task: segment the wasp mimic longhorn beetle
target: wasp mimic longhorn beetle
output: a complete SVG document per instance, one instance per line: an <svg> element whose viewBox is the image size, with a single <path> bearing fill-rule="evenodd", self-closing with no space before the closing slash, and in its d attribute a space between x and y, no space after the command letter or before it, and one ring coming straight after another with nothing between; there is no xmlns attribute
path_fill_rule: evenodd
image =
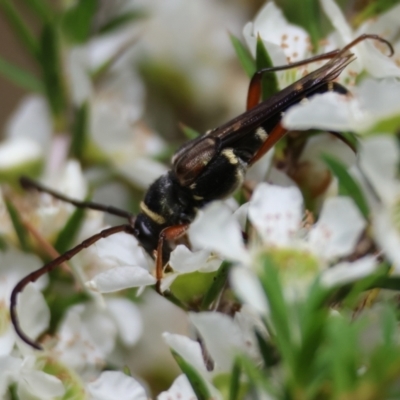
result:
<svg viewBox="0 0 400 400"><path fill-rule="evenodd" d="M171 250L169 244L164 242L176 239L184 234L195 217L198 210L214 200L225 198L234 192L242 183L247 169L264 155L286 132L280 121L283 113L291 106L312 95L332 90L341 94L348 94L348 90L333 80L356 58L349 50L358 43L366 39L373 39L385 43L390 50L390 57L394 52L392 46L389 42L376 35L364 34L350 43L341 50L337 50L302 61L284 66L265 69L256 72L250 83L247 102L247 111L227 123L185 143L172 157L172 169L152 183L140 205L141 211L136 217L124 210L91 202L82 202L74 200L55 192L28 178L21 178L21 187L48 193L56 198L70 203L80 208L89 208L126 218L128 223L106 229L88 239L24 278L15 287L11 295L10 314L15 330L22 340L36 349L43 349L40 345L32 341L20 328L16 312L16 302L18 293L22 291L27 284L35 281L41 276L101 239L119 232L124 232L135 236L146 252L156 260L157 289L160 293L160 284L164 267L164 261L168 261ZM287 69L325 59L330 59L327 63L259 104L262 73Z"/></svg>

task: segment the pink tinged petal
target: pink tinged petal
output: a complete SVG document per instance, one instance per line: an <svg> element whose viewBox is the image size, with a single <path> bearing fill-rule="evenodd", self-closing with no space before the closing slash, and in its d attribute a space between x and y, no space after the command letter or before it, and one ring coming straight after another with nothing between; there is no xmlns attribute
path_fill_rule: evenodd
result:
<svg viewBox="0 0 400 400"><path fill-rule="evenodd" d="M207 377L209 374L205 366L204 362L201 348L199 343L190 339L185 336L177 334L171 334L166 332L162 335L164 340L170 348L181 356L184 360L195 368L203 377Z"/></svg>
<svg viewBox="0 0 400 400"><path fill-rule="evenodd" d="M280 187L265 183L259 185L254 192L250 202L249 211L249 218L266 244L281 246L287 246L295 236L301 224L303 199L300 190L296 187Z"/></svg>
<svg viewBox="0 0 400 400"><path fill-rule="evenodd" d="M239 224L232 215L231 211L223 204L219 202L214 202L202 212L200 212L198 216L189 228L189 235L191 243L198 248L203 248L217 252L229 260L242 262L245 263L249 261L249 257L243 243L241 231Z"/></svg>
<svg viewBox="0 0 400 400"><path fill-rule="evenodd" d="M324 271L321 275L320 281L322 285L328 287L332 287L339 286L357 281L374 273L378 264L376 258L372 256L366 256L354 262L344 262L340 263L335 266Z"/></svg>
<svg viewBox="0 0 400 400"><path fill-rule="evenodd" d="M136 287L152 285L156 283L156 279L147 271L144 268L136 266L122 266L120 267L116 267L96 275L92 280L87 282L86 285L89 289L105 293L113 292L133 287Z"/></svg>
<svg viewBox="0 0 400 400"><path fill-rule="evenodd" d="M361 142L361 147L359 155L359 163L362 170L376 191L383 202L390 205L398 195L399 191L399 186L396 180L397 169L397 165L400 159L400 153L395 139L391 136L385 136L382 135L369 138Z"/></svg>
<svg viewBox="0 0 400 400"><path fill-rule="evenodd" d="M92 400L149 400L145 390L142 385L133 378L124 374L124 373L117 371L104 371L97 380L87 385L87 388Z"/></svg>
<svg viewBox="0 0 400 400"><path fill-rule="evenodd" d="M232 269L230 276L230 282L234 291L241 300L255 309L259 314L264 315L268 314L269 310L265 295L259 280L256 276L250 269L241 267L236 267Z"/></svg>
<svg viewBox="0 0 400 400"><path fill-rule="evenodd" d="M132 346L141 338L143 331L143 324L141 314L137 306L127 299L119 298L106 299L110 315L116 324L119 336L124 344L127 346Z"/></svg>
<svg viewBox="0 0 400 400"><path fill-rule="evenodd" d="M175 379L172 385L168 391L161 392L157 399L160 400L196 400L197 398L191 386L189 381L186 376L182 374Z"/></svg>
<svg viewBox="0 0 400 400"><path fill-rule="evenodd" d="M59 379L52 375L36 370L22 370L21 373L20 382L19 386L22 386L21 389L40 399L46 400L47 399L51 400L52 399L63 396L65 392L65 389L60 379Z"/></svg>
<svg viewBox="0 0 400 400"><path fill-rule="evenodd" d="M234 322L232 318L224 314L216 312L202 312L200 313L190 313L189 318L199 333L203 340L206 348L215 364L214 367L214 372L230 372L236 356L244 347L243 338L238 327Z"/></svg>
<svg viewBox="0 0 400 400"><path fill-rule="evenodd" d="M324 259L328 260L337 257L345 256L352 253L366 225L365 221L352 199L345 197L335 197L327 199L324 203L319 220L310 232L309 242L314 252Z"/></svg>
<svg viewBox="0 0 400 400"><path fill-rule="evenodd" d="M50 312L43 295L31 282L26 287L18 297L17 310L22 330L31 338L35 339L48 328L50 320Z"/></svg>
<svg viewBox="0 0 400 400"><path fill-rule="evenodd" d="M334 27L339 33L343 41L342 45L348 44L352 40L353 36L352 31L343 14L337 4L332 0L321 0L321 4L324 11L326 15Z"/></svg>

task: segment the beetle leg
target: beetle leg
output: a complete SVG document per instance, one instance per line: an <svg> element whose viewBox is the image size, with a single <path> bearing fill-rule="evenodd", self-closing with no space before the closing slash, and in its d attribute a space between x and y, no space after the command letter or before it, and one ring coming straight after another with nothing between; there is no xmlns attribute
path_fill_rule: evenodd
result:
<svg viewBox="0 0 400 400"><path fill-rule="evenodd" d="M164 244L165 240L175 240L182 236L187 230L190 224L180 224L178 225L170 226L163 229L160 234L158 242L156 260L156 280L157 278L156 287L156 291L160 294L162 294L161 289L161 278L162 280L164 266L163 255Z"/></svg>
<svg viewBox="0 0 400 400"><path fill-rule="evenodd" d="M258 104L260 99L262 86L262 78L264 73L280 71L298 67L306 65L310 63L324 60L331 59L337 55L340 50L336 50L319 55L303 60L285 65L273 67L265 68L259 70L255 72L250 82L248 92L246 109L248 110L252 108Z"/></svg>

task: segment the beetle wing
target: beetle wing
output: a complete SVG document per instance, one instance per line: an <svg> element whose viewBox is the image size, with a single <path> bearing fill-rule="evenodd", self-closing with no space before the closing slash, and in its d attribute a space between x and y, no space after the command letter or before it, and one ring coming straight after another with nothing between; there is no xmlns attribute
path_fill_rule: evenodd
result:
<svg viewBox="0 0 400 400"><path fill-rule="evenodd" d="M297 103L303 98L313 94L322 85L335 79L349 63L353 61L354 57L352 53L338 55L323 66L300 79L256 106L223 125L183 145L175 154L172 159L174 173L182 186L190 186L202 172L209 162L225 148L234 147L235 142L243 138L249 133L262 125L267 132L275 126L267 127L268 120L275 125L277 115L283 112L289 107Z"/></svg>

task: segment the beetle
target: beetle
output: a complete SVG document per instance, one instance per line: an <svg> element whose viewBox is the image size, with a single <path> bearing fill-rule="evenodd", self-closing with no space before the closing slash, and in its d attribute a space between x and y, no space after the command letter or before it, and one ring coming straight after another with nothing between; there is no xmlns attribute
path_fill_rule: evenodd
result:
<svg viewBox="0 0 400 400"><path fill-rule="evenodd" d="M140 205L140 213L136 216L121 209L92 202L77 201L56 192L26 177L20 178L21 185L25 190L33 189L50 194L56 198L72 204L77 207L95 209L127 219L128 223L112 227L101 231L24 278L13 289L10 301L10 316L16 332L22 340L36 349L41 350L41 346L30 339L22 330L19 324L16 312L17 295L29 283L35 281L41 276L101 239L122 231L135 237L147 253L156 260L157 291L161 293L160 284L164 267L164 261L168 260L171 249L167 242L178 238L184 234L195 217L198 210L214 200L225 198L231 194L242 184L246 170L257 161L278 141L285 135L286 131L280 122L283 114L288 108L315 94L333 91L345 95L349 93L345 87L334 81L356 57L349 50L361 41L368 39L378 40L388 46L391 56L394 52L392 44L379 36L370 34L363 34L343 48L295 63L283 66L264 69L256 72L250 83L247 102L247 111L228 122L184 144L172 157L172 168L150 185ZM330 59L327 63L260 103L261 79L263 73L287 69L326 59Z"/></svg>

